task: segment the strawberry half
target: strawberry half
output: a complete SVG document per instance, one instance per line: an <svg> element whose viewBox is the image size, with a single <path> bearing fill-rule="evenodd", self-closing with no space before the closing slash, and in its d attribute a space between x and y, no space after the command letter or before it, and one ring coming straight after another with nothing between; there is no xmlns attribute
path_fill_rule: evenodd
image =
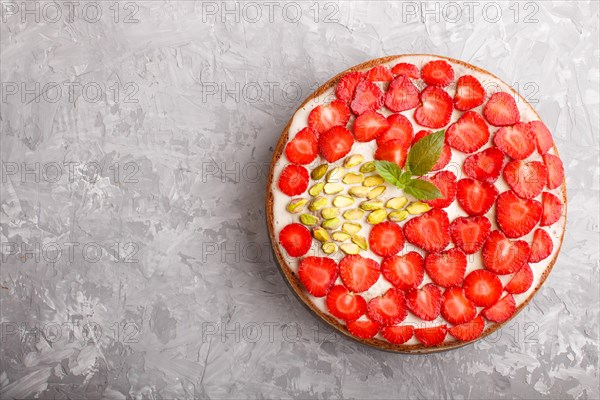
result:
<svg viewBox="0 0 600 400"><path fill-rule="evenodd" d="M360 72L351 72L344 75L339 81L336 88L336 97L347 105L353 98L356 87L361 81L365 79L364 73Z"/></svg>
<svg viewBox="0 0 600 400"><path fill-rule="evenodd" d="M554 142L552 136L550 132L546 126L542 121L532 121L527 124L530 130L533 134L536 140L536 143L539 154L544 155L554 146Z"/></svg>
<svg viewBox="0 0 600 400"><path fill-rule="evenodd" d="M386 142L379 145L373 157L377 160L383 160L392 162L400 166L400 167L404 167L408 152L408 147L406 147L404 139L399 139L395 140L390 140Z"/></svg>
<svg viewBox="0 0 600 400"><path fill-rule="evenodd" d="M546 184L547 180L548 172L544 164L539 161L524 161L514 160L506 164L503 173L504 178L513 191L520 197L526 199L531 199L539 196Z"/></svg>
<svg viewBox="0 0 600 400"><path fill-rule="evenodd" d="M320 105L314 108L310 113L308 119L308 126L312 128L318 134L325 132L335 126L345 126L349 120L350 116L350 111L346 103L340 100L336 100L327 105Z"/></svg>
<svg viewBox="0 0 600 400"><path fill-rule="evenodd" d="M388 129L389 125L388 120L381 114L375 111L366 111L355 119L354 124L354 136L358 142L367 142L376 138Z"/></svg>
<svg viewBox="0 0 600 400"><path fill-rule="evenodd" d="M454 99L454 105L457 110L466 111L481 105L485 100L485 89L477 79L471 75L463 75L458 79Z"/></svg>
<svg viewBox="0 0 600 400"><path fill-rule="evenodd" d="M498 191L494 185L486 182L482 182L469 178L465 178L458 181L457 186L457 200L462 209L471 216L483 215L489 211L498 195Z"/></svg>
<svg viewBox="0 0 600 400"><path fill-rule="evenodd" d="M332 287L327 296L326 301L327 308L332 315L338 318L348 321L353 321L358 319L366 312L367 304L365 300L362 296L350 292L343 286L337 285Z"/></svg>
<svg viewBox="0 0 600 400"><path fill-rule="evenodd" d="M289 196L293 196L301 194L307 189L309 177L308 171L303 166L292 164L285 167L282 172L279 179L278 184L279 189L285 194Z"/></svg>
<svg viewBox="0 0 600 400"><path fill-rule="evenodd" d="M415 329L414 334L417 339L424 345L427 347L431 347L436 346L442 343L446 337L447 331L447 325L444 324L439 326L428 328L423 328Z"/></svg>
<svg viewBox="0 0 600 400"><path fill-rule="evenodd" d="M526 292L531 286L534 278L532 270L529 264L525 263L513 276L509 283L505 286L504 290L509 293L514 294L518 294Z"/></svg>
<svg viewBox="0 0 600 400"><path fill-rule="evenodd" d="M443 287L448 287L460 285L463 281L467 265L467 259L465 254L458 248L453 248L439 253L429 253L425 258L425 270L433 282Z"/></svg>
<svg viewBox="0 0 600 400"><path fill-rule="evenodd" d="M517 160L522 160L530 156L535 150L535 144L533 136L528 125L524 123L519 123L508 127L503 127L498 130L494 138L494 144L504 153L510 157Z"/></svg>
<svg viewBox="0 0 600 400"><path fill-rule="evenodd" d="M542 206L539 201L528 199L520 199L513 191L506 191L499 195L497 201L497 223L506 236L510 238L515 238L523 236L530 232L539 221L542 215Z"/></svg>
<svg viewBox="0 0 600 400"><path fill-rule="evenodd" d="M549 226L553 224L559 220L562 214L563 205L560 199L554 195L548 192L542 192L542 215L540 223L541 226Z"/></svg>
<svg viewBox="0 0 600 400"><path fill-rule="evenodd" d="M416 79L420 79L420 72L418 68L414 65L409 63L397 63L391 70L392 73L398 75L404 75L410 78Z"/></svg>
<svg viewBox="0 0 600 400"><path fill-rule="evenodd" d="M370 69L366 74L366 79L370 81L377 82L390 82L394 77L390 69L382 65L378 65Z"/></svg>
<svg viewBox="0 0 600 400"><path fill-rule="evenodd" d="M387 108L394 112L400 112L415 108L419 103L419 91L409 78L404 75L400 75L395 78L392 81L389 85L387 93L385 95L384 103Z"/></svg>
<svg viewBox="0 0 600 400"><path fill-rule="evenodd" d="M468 156L465 160L463 166L463 170L467 176L480 181L491 183L495 182L500 175L504 159L504 154L496 148L490 147L480 152Z"/></svg>
<svg viewBox="0 0 600 400"><path fill-rule="evenodd" d="M326 257L320 257L310 256L303 259L300 263L298 271L299 279L310 294L316 297L322 297L326 295L335 282L338 276L336 263L333 259Z"/></svg>
<svg viewBox="0 0 600 400"><path fill-rule="evenodd" d="M353 292L363 292L369 289L378 279L380 275L380 267L377 262L369 258L365 258L359 255L348 255L339 262L339 273L342 281L349 290Z"/></svg>
<svg viewBox="0 0 600 400"><path fill-rule="evenodd" d="M562 162L559 157L551 154L545 154L543 157L544 162L548 171L548 178L547 185L549 189L554 189L559 187L563 183L564 179L564 168Z"/></svg>
<svg viewBox="0 0 600 400"><path fill-rule="evenodd" d="M442 196L443 197L431 200L425 200L424 202L435 208L446 208L455 200L457 189L456 175L450 171L440 171L430 178L425 177L421 179L429 181L438 188Z"/></svg>
<svg viewBox="0 0 600 400"><path fill-rule="evenodd" d="M413 127L411 122L402 114L393 114L387 117L388 129L377 137L377 144L381 145L386 142L392 140L401 140L404 147L409 148L413 138Z"/></svg>
<svg viewBox="0 0 600 400"><path fill-rule="evenodd" d="M466 342L474 340L482 334L485 326L485 322L482 316L477 316L476 318L469 322L454 326L449 329L449 333L453 336L461 341Z"/></svg>
<svg viewBox="0 0 600 400"><path fill-rule="evenodd" d="M477 314L477 310L474 304L465 297L463 287L452 287L447 289L446 289L443 295L443 300L441 308L441 314L447 321L454 325L461 324L468 322L475 318Z"/></svg>
<svg viewBox="0 0 600 400"><path fill-rule="evenodd" d="M441 307L442 301L442 294L439 288L435 284L429 283L424 286L420 289L412 289L406 293L406 304L408 309L419 318L430 322L439 316Z"/></svg>
<svg viewBox="0 0 600 400"><path fill-rule="evenodd" d="M547 258L552 253L553 247L553 242L551 237L545 230L541 229L537 229L534 233L531 245L531 251L528 260L529 262L534 263L539 262Z"/></svg>
<svg viewBox="0 0 600 400"><path fill-rule="evenodd" d="M458 217L450 224L450 233L453 243L466 254L473 254L480 250L490 234L491 224L489 220L484 216L476 216L472 217Z"/></svg>
<svg viewBox="0 0 600 400"><path fill-rule="evenodd" d="M485 309L480 314L487 319L494 322L501 323L506 321L514 314L516 310L516 306L514 298L512 294L508 294L492 306Z"/></svg>
<svg viewBox="0 0 600 400"><path fill-rule="evenodd" d="M520 119L519 111L514 98L509 94L505 92L499 92L492 95L484 107L483 113L485 118L491 125L498 126L506 126L516 124Z"/></svg>
<svg viewBox="0 0 600 400"><path fill-rule="evenodd" d="M489 271L480 269L471 272L465 279L463 286L466 298L472 301L476 306L483 307L488 307L495 304L500 298L503 290L501 281L495 274Z"/></svg>
<svg viewBox="0 0 600 400"><path fill-rule="evenodd" d="M452 154L450 147L446 144L444 144L439 158L436 163L432 168L432 171L442 170L451 160ZM432 133L432 131L424 130L420 130L414 137L412 143L413 145L421 139L428 135Z"/></svg>
<svg viewBox="0 0 600 400"><path fill-rule="evenodd" d="M429 252L440 252L447 246L450 241L449 228L449 221L447 213L441 209L433 209L420 216L416 217L409 220L404 226L404 234L409 242Z"/></svg>
<svg viewBox="0 0 600 400"><path fill-rule="evenodd" d="M488 127L483 118L477 112L469 111L463 114L455 123L451 124L446 133L445 140L448 145L455 149L465 153L473 153L479 149L488 142L490 134Z"/></svg>
<svg viewBox="0 0 600 400"><path fill-rule="evenodd" d="M403 290L409 290L416 287L421 284L424 276L424 262L423 258L419 253L412 251L400 256L396 255L384 258L381 265L381 272L388 281L397 288Z"/></svg>
<svg viewBox="0 0 600 400"><path fill-rule="evenodd" d="M334 126L334 127L323 133L319 137L318 145L321 156L330 163L332 163L346 156L351 150L354 143L354 138L351 132L342 126Z"/></svg>
<svg viewBox="0 0 600 400"><path fill-rule="evenodd" d="M362 339L370 339L374 337L378 333L380 326L375 322L367 319L365 320L359 320L347 322L347 328L350 333L355 336Z"/></svg>
<svg viewBox="0 0 600 400"><path fill-rule="evenodd" d="M286 145L285 152L286 156L290 162L297 164L308 164L315 160L318 154L318 143L316 137L316 133L311 128L307 127L298 132L292 140Z"/></svg>
<svg viewBox="0 0 600 400"><path fill-rule="evenodd" d="M402 325L400 326L386 326L381 329L381 333L384 338L390 342L396 344L402 344L406 342L411 339L414 333L414 327L411 325Z"/></svg>
<svg viewBox="0 0 600 400"><path fill-rule="evenodd" d="M356 87L353 99L350 104L350 108L357 116L367 111L374 111L379 109L383 105L384 99L384 95L377 85L372 82L367 80L362 80Z"/></svg>
<svg viewBox="0 0 600 400"><path fill-rule="evenodd" d="M423 79L427 85L431 85L444 87L450 84L454 79L454 71L452 67L449 63L444 60L434 60L429 62L424 65L421 71L421 75Z"/></svg>
<svg viewBox="0 0 600 400"><path fill-rule="evenodd" d="M383 326L394 325L401 322L405 319L407 314L405 297L402 291L394 288L390 288L381 296L376 297L370 300L367 306L367 316L372 320Z"/></svg>
<svg viewBox="0 0 600 400"><path fill-rule="evenodd" d="M404 246L404 235L400 226L392 221L386 221L373 226L369 235L369 246L372 251L379 256L386 257L394 255L401 251Z"/></svg>
<svg viewBox="0 0 600 400"><path fill-rule="evenodd" d="M514 241L510 240L501 232L496 230L492 232L483 247L482 254L485 267L489 270L499 275L504 275L512 273L520 269L524 263L526 263L530 254L530 247L528 243L522 240Z"/></svg>
<svg viewBox="0 0 600 400"><path fill-rule="evenodd" d="M292 223L285 226L279 233L279 242L291 257L298 257L302 256L308 252L312 243L312 237L309 230L301 224L297 223Z"/></svg>
<svg viewBox="0 0 600 400"><path fill-rule="evenodd" d="M421 105L416 108L414 115L415 120L421 125L428 128L441 128L447 125L450 121L453 109L452 99L445 90L436 86L427 86L422 92L420 96Z"/></svg>

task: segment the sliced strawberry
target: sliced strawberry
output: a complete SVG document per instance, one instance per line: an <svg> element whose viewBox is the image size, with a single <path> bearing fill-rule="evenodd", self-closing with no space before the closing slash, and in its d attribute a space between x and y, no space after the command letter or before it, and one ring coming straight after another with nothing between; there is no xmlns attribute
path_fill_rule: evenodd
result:
<svg viewBox="0 0 600 400"><path fill-rule="evenodd" d="M458 79L454 99L454 105L457 110L464 111L470 110L482 104L485 100L485 89L477 79L471 75L463 75Z"/></svg>
<svg viewBox="0 0 600 400"><path fill-rule="evenodd" d="M308 252L312 243L312 237L309 230L301 224L297 223L292 223L285 226L279 233L279 242L291 257L298 257L302 256Z"/></svg>
<svg viewBox="0 0 600 400"><path fill-rule="evenodd" d="M451 148L446 144L444 144L439 158L435 165L432 167L432 171L442 170L450 161L452 156ZM417 142L424 137L432 133L432 131L424 130L420 130L414 137L412 143L413 144Z"/></svg>
<svg viewBox="0 0 600 400"><path fill-rule="evenodd" d="M362 296L350 292L343 286L337 285L332 287L327 296L326 303L328 309L331 314L336 317L348 321L354 321L361 317L366 311L367 307L367 303Z"/></svg>
<svg viewBox="0 0 600 400"><path fill-rule="evenodd" d="M404 166L408 152L408 147L405 147L405 141L401 139L387 141L378 146L374 156L375 160L383 160L393 162L401 167L405 167Z"/></svg>
<svg viewBox="0 0 600 400"><path fill-rule="evenodd" d="M354 124L354 135L357 141L362 142L367 142L376 138L388 129L389 125L388 120L382 115L375 111L366 111L355 119Z"/></svg>
<svg viewBox="0 0 600 400"><path fill-rule="evenodd" d="M544 164L539 161L524 161L514 160L506 164L502 175L508 184L519 197L527 199L531 199L539 196L546 184L547 180L548 172Z"/></svg>
<svg viewBox="0 0 600 400"><path fill-rule="evenodd" d="M525 263L513 276L509 283L505 286L504 290L509 293L514 294L518 294L526 292L531 286L534 278L532 270L529 264Z"/></svg>
<svg viewBox="0 0 600 400"><path fill-rule="evenodd" d="M354 138L351 132L342 126L334 126L334 127L325 132L320 135L318 145L321 156L330 163L332 163L346 156L350 151L354 142Z"/></svg>
<svg viewBox="0 0 600 400"><path fill-rule="evenodd" d="M380 327L376 322L366 319L367 320L359 320L347 322L347 327L349 332L353 335L359 338L366 339L370 339L374 337L378 332Z"/></svg>
<svg viewBox="0 0 600 400"><path fill-rule="evenodd" d="M414 333L414 327L411 325L402 325L400 326L386 326L381 329L381 333L384 338L390 342L396 344L402 344L406 342L411 339Z"/></svg>
<svg viewBox="0 0 600 400"><path fill-rule="evenodd" d="M392 221L386 221L373 226L369 235L369 246L372 251L379 256L386 257L394 255L401 251L404 246L404 235L400 226Z"/></svg>
<svg viewBox="0 0 600 400"><path fill-rule="evenodd" d="M449 228L449 221L447 213L441 209L433 209L420 216L416 217L409 220L404 226L404 234L409 242L429 252L437 252L441 251L447 246L450 241Z"/></svg>
<svg viewBox="0 0 600 400"><path fill-rule="evenodd" d="M535 138L538 151L541 155L545 154L554 146L554 142L552 136L550 132L546 126L542 121L533 121L526 124L529 126L530 130Z"/></svg>
<svg viewBox="0 0 600 400"><path fill-rule="evenodd" d="M399 289L404 290L408 290L417 287L422 282L424 275L424 262L423 257L418 253L413 251L400 256L396 255L384 258L381 265L381 271L384 277L393 285Z"/></svg>
<svg viewBox="0 0 600 400"><path fill-rule="evenodd" d="M372 82L367 80L362 80L356 87L353 99L350 104L350 108L357 116L367 111L376 111L383 105L384 99L384 95L377 85Z"/></svg>
<svg viewBox="0 0 600 400"><path fill-rule="evenodd" d="M311 128L307 127L297 133L293 139L287 144L285 150L286 156L290 162L297 164L308 164L315 160L318 154L318 144L315 132Z"/></svg>
<svg viewBox="0 0 600 400"><path fill-rule="evenodd" d="M509 94L505 92L499 92L492 95L484 107L483 113L485 118L491 125L498 126L506 126L516 124L520 119L519 111L514 98Z"/></svg>
<svg viewBox="0 0 600 400"><path fill-rule="evenodd" d="M512 294L507 294L506 296L490 307L484 309L481 313L482 316L489 320L494 322L501 323L507 321L514 313L516 309L516 306L514 298Z"/></svg>
<svg viewBox="0 0 600 400"><path fill-rule="evenodd" d="M406 304L408 309L419 318L430 322L439 316L442 302L442 294L439 288L434 284L430 283L423 286L423 288L419 289L414 288L406 293Z"/></svg>
<svg viewBox="0 0 600 400"><path fill-rule="evenodd" d="M366 74L366 79L370 81L377 82L390 82L394 77L390 69L382 65L378 65L369 70Z"/></svg>
<svg viewBox="0 0 600 400"><path fill-rule="evenodd" d="M408 148L409 147L413 137L413 125L403 114L393 114L387 117L388 126L389 126L387 130L377 137L377 144L381 145L386 142L392 140L401 140L404 147Z"/></svg>
<svg viewBox="0 0 600 400"><path fill-rule="evenodd" d="M562 214L562 210L563 206L562 202L559 198L552 194L548 192L542 192L542 204L543 210L541 219L540 224L542 226L549 226L553 224L559 220Z"/></svg>
<svg viewBox="0 0 600 400"><path fill-rule="evenodd" d="M475 318L477 314L477 310L474 304L465 297L463 287L452 287L445 290L443 297L443 302L441 308L441 315L450 323L455 325L465 323Z"/></svg>
<svg viewBox="0 0 600 400"><path fill-rule="evenodd" d="M443 171L436 173L432 178L421 178L428 181L435 185L439 190L442 196L443 197L431 200L425 200L424 202L435 208L446 208L455 200L457 189L456 175L450 171Z"/></svg>
<svg viewBox="0 0 600 400"><path fill-rule="evenodd" d="M307 189L309 177L308 172L305 168L299 165L292 164L285 167L281 173L278 183L279 189L285 194L289 196L293 196L301 194Z"/></svg>
<svg viewBox="0 0 600 400"><path fill-rule="evenodd" d="M474 340L482 334L485 326L485 322L482 316L477 316L476 318L469 322L454 326L449 329L449 333L453 336L461 341L466 342Z"/></svg>
<svg viewBox="0 0 600 400"><path fill-rule="evenodd" d="M339 273L343 283L350 291L358 293L368 290L378 279L380 275L380 267L377 262L369 258L365 258L359 255L348 255L339 262Z"/></svg>
<svg viewBox="0 0 600 400"><path fill-rule="evenodd" d="M551 237L545 230L541 229L537 229L534 233L531 245L531 252L529 256L528 261L534 263L539 262L547 258L552 253L553 247L553 242Z"/></svg>
<svg viewBox="0 0 600 400"><path fill-rule="evenodd" d="M386 107L393 112L400 112L415 108L419 103L419 91L408 77L401 75L395 77L389 85L387 93L386 93L384 102Z"/></svg>
<svg viewBox="0 0 600 400"><path fill-rule="evenodd" d="M489 220L484 216L476 216L472 217L458 217L450 224L450 233L453 243L466 254L473 254L480 250L490 234L491 224Z"/></svg>
<svg viewBox="0 0 600 400"><path fill-rule="evenodd" d="M391 70L392 73L398 75L404 75L410 78L416 79L420 79L420 72L418 68L414 65L409 63L397 63Z"/></svg>
<svg viewBox="0 0 600 400"><path fill-rule="evenodd" d="M559 157L551 154L545 154L543 157L544 162L548 171L548 178L547 185L549 189L554 189L559 187L563 183L564 179L564 168L562 162Z"/></svg>
<svg viewBox="0 0 600 400"><path fill-rule="evenodd" d="M492 147L471 155L466 158L463 165L463 170L467 176L480 181L491 183L495 182L500 175L504 159L504 154L496 148Z"/></svg>
<svg viewBox="0 0 600 400"><path fill-rule="evenodd" d="M405 297L402 291L394 288L390 288L381 296L376 297L370 300L367 306L367 316L372 320L383 326L394 325L401 322L405 319L407 314Z"/></svg>
<svg viewBox="0 0 600 400"><path fill-rule="evenodd" d="M415 120L421 125L428 128L441 128L447 125L450 121L453 109L452 99L444 89L434 86L428 86L423 91L420 96L421 105L416 108L414 115Z"/></svg>
<svg viewBox="0 0 600 400"><path fill-rule="evenodd" d="M463 286L466 298L472 301L476 306L483 307L488 307L494 304L499 300L503 290L501 281L495 274L489 271L480 269L470 272L465 279Z"/></svg>
<svg viewBox="0 0 600 400"><path fill-rule="evenodd" d="M523 264L527 262L530 254L530 245L525 241L521 240L513 241L509 239L500 231L497 230L492 232L483 247L482 254L485 267L489 270L499 275L504 275L512 273L520 269Z"/></svg>
<svg viewBox="0 0 600 400"><path fill-rule="evenodd" d="M360 72L351 72L344 75L339 81L336 88L336 94L337 98L348 105L353 98L356 87L358 83L365 79L364 73Z"/></svg>
<svg viewBox="0 0 600 400"><path fill-rule="evenodd" d="M500 228L508 238L515 238L523 236L530 232L539 221L542 215L542 206L539 201L528 199L520 199L513 191L506 191L499 195L497 201L497 222Z"/></svg>
<svg viewBox="0 0 600 400"><path fill-rule="evenodd" d="M429 253L425 258L425 270L433 282L443 287L448 287L460 285L463 281L467 265L467 259L465 254L458 248L453 248L439 253Z"/></svg>
<svg viewBox="0 0 600 400"><path fill-rule="evenodd" d="M310 294L316 297L322 297L326 295L334 284L338 276L336 263L333 259L326 257L320 257L310 256L303 259L300 263L298 271L298 275L300 280Z"/></svg>
<svg viewBox="0 0 600 400"><path fill-rule="evenodd" d="M327 105L320 105L314 108L310 113L308 119L308 126L312 128L318 134L325 132L335 126L345 126L349 120L350 116L350 111L346 103L340 100L336 100Z"/></svg>
<svg viewBox="0 0 600 400"><path fill-rule="evenodd" d="M482 215L486 213L492 206L498 195L498 191L494 185L486 182L482 182L469 178L465 178L458 181L457 186L457 200L462 209L471 216Z"/></svg>
<svg viewBox="0 0 600 400"><path fill-rule="evenodd" d="M431 85L444 87L450 84L454 79L454 71L452 67L449 63L444 60L434 60L425 64L422 68L421 75L423 79L427 85Z"/></svg>
<svg viewBox="0 0 600 400"><path fill-rule="evenodd" d="M451 124L446 133L445 138L447 144L455 149L465 153L473 153L479 149L488 142L490 134L488 126L482 117L477 112L469 111L463 114L455 123Z"/></svg>
<svg viewBox="0 0 600 400"><path fill-rule="evenodd" d="M530 156L535 150L535 144L533 136L528 125L524 123L518 123L512 126L503 127L498 130L494 138L494 144L504 153L510 157L517 160L522 160Z"/></svg>
<svg viewBox="0 0 600 400"><path fill-rule="evenodd" d="M428 328L423 328L415 329L414 334L417 339L423 344L427 347L431 347L436 346L442 343L446 337L447 331L447 325L444 324L439 326Z"/></svg>

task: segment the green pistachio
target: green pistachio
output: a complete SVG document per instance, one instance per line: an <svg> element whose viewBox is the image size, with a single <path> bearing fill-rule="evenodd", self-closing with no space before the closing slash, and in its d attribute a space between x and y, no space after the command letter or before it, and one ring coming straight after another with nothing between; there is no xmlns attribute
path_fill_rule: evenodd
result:
<svg viewBox="0 0 600 400"><path fill-rule="evenodd" d="M376 169L374 162L371 161L371 162L364 163L360 168L360 172L365 173L367 173L374 172Z"/></svg>
<svg viewBox="0 0 600 400"><path fill-rule="evenodd" d="M327 164L322 164L318 166L311 172L311 178L314 180L318 180L322 178L326 174L329 167L329 165Z"/></svg>
<svg viewBox="0 0 600 400"><path fill-rule="evenodd" d="M363 250L367 250L368 248L368 244L365 238L362 237L358 235L355 234L351 236L351 241L358 246Z"/></svg>
<svg viewBox="0 0 600 400"><path fill-rule="evenodd" d="M324 192L327 194L336 194L341 192L345 188L341 185L336 183L326 183L324 187Z"/></svg>
<svg viewBox="0 0 600 400"><path fill-rule="evenodd" d="M347 210L343 213L343 217L348 220L358 220L362 218L365 212L361 209L357 208L355 209L351 209Z"/></svg>
<svg viewBox="0 0 600 400"><path fill-rule="evenodd" d="M398 210L402 208L408 203L408 199L406 197L402 196L403 197L397 197L389 199L386 204L386 207L391 209Z"/></svg>
<svg viewBox="0 0 600 400"><path fill-rule="evenodd" d="M344 195L337 195L333 200L333 205L337 207L346 207L351 205L354 204L354 199L351 197Z"/></svg>
<svg viewBox="0 0 600 400"><path fill-rule="evenodd" d="M308 191L310 195L314 197L320 195L322 192L325 184L323 182L319 182L312 186Z"/></svg>
<svg viewBox="0 0 600 400"><path fill-rule="evenodd" d="M368 200L361 203L360 203L359 207L364 210L367 211L371 211L383 208L383 202L379 200Z"/></svg>
<svg viewBox="0 0 600 400"><path fill-rule="evenodd" d="M328 207L321 209L321 216L325 219L330 219L338 217L340 214L340 210L337 208L331 207Z"/></svg>
<svg viewBox="0 0 600 400"><path fill-rule="evenodd" d="M384 183L384 179L378 175L373 175L366 177L363 182L363 185L367 187L372 187L381 185Z"/></svg>
<svg viewBox="0 0 600 400"><path fill-rule="evenodd" d="M286 208L288 212L293 213L298 213L302 211L309 199L297 198L296 199L292 199Z"/></svg>
<svg viewBox="0 0 600 400"><path fill-rule="evenodd" d="M388 218L391 221L395 222L399 222L405 220L408 216L409 215L408 211L404 210L400 210L398 211L394 211L389 213Z"/></svg>
<svg viewBox="0 0 600 400"><path fill-rule="evenodd" d="M410 204L409 204L406 210L411 214L414 215L418 215L426 212L430 210L432 208L428 204L420 202L414 202Z"/></svg>
<svg viewBox="0 0 600 400"><path fill-rule="evenodd" d="M350 234L354 234L358 232L362 229L362 225L361 225L357 223L348 222L344 222L342 226L342 231L347 233Z"/></svg>
<svg viewBox="0 0 600 400"><path fill-rule="evenodd" d="M321 242L326 242L330 240L330 238L329 234L324 228L320 227L315 227L312 232L315 239Z"/></svg>
<svg viewBox="0 0 600 400"><path fill-rule="evenodd" d="M332 242L322 243L322 249L324 253L329 254L335 253L338 249L338 246L334 243Z"/></svg>
<svg viewBox="0 0 600 400"><path fill-rule="evenodd" d="M313 226L317 224L318 224L319 221L318 218L311 214L302 214L301 213L300 218L301 223L307 226Z"/></svg>
<svg viewBox="0 0 600 400"><path fill-rule="evenodd" d="M328 205L329 201L328 198L321 196L317 197L315 197L310 203L308 208L312 211L317 211Z"/></svg>
<svg viewBox="0 0 600 400"><path fill-rule="evenodd" d="M344 183L349 184L353 184L362 183L364 180L364 175L361 173L348 172L350 173L345 174L342 180L343 182Z"/></svg>
<svg viewBox="0 0 600 400"><path fill-rule="evenodd" d="M326 176L326 182L337 183L341 182L344 174L344 168L340 167L335 167L328 172Z"/></svg>
<svg viewBox="0 0 600 400"><path fill-rule="evenodd" d="M324 228L330 230L334 230L338 228L339 228L342 223L340 219L338 218L331 218L333 219L328 219L323 221L321 225Z"/></svg>
<svg viewBox="0 0 600 400"><path fill-rule="evenodd" d="M347 168L351 168L360 164L363 162L364 158L363 156L359 154L355 154L347 157L344 162L344 167Z"/></svg>
<svg viewBox="0 0 600 400"><path fill-rule="evenodd" d="M387 186L381 185L370 190L370 191L367 196L368 199L373 199L378 197L385 192Z"/></svg>
<svg viewBox="0 0 600 400"><path fill-rule="evenodd" d="M370 213L367 218L367 222L374 225L378 224L384 221L387 217L387 211L384 209L379 209Z"/></svg>
<svg viewBox="0 0 600 400"><path fill-rule="evenodd" d="M350 240L350 234L347 233L342 231L337 231L333 233L332 233L331 237L332 235L333 240L340 242L343 242L348 240L349 238Z"/></svg>

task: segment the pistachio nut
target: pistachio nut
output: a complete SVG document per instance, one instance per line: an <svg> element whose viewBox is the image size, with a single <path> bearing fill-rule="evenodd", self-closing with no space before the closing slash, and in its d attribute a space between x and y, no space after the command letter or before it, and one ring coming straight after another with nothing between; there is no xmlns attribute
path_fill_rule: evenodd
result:
<svg viewBox="0 0 600 400"><path fill-rule="evenodd" d="M331 218L333 219L328 219L323 221L321 225L324 228L330 230L334 230L338 228L339 228L342 223L340 219L338 218Z"/></svg>
<svg viewBox="0 0 600 400"><path fill-rule="evenodd" d="M354 255L359 254L360 250L359 246L354 243L345 243L340 246L341 250L345 253L349 255Z"/></svg>
<svg viewBox="0 0 600 400"><path fill-rule="evenodd" d="M310 195L314 197L320 195L322 192L325 184L323 182L319 182L319 183L314 184L308 191Z"/></svg>
<svg viewBox="0 0 600 400"><path fill-rule="evenodd" d="M397 211L389 212L388 217L389 221L398 222L405 220L408 216L409 215L408 211L404 210L401 210Z"/></svg>
<svg viewBox="0 0 600 400"><path fill-rule="evenodd" d="M360 173L349 172L344 175L343 180L342 178L343 183L349 184L353 184L362 183L364 180L364 174Z"/></svg>
<svg viewBox="0 0 600 400"><path fill-rule="evenodd" d="M324 187L324 192L327 194L336 194L341 192L345 188L341 185L336 183L326 183Z"/></svg>
<svg viewBox="0 0 600 400"><path fill-rule="evenodd" d="M363 164L360 168L360 172L365 173L367 173L374 172L376 169L375 165L373 161L371 161Z"/></svg>
<svg viewBox="0 0 600 400"><path fill-rule="evenodd" d="M344 168L340 167L335 167L328 172L326 176L326 182L337 183L341 182L344 174Z"/></svg>
<svg viewBox="0 0 600 400"><path fill-rule="evenodd" d="M406 197L402 196L403 197L395 197L388 200L386 204L386 207L391 209L398 210L402 208L408 203L408 199Z"/></svg>
<svg viewBox="0 0 600 400"><path fill-rule="evenodd" d="M384 183L384 179L381 176L377 175L373 175L366 177L363 182L363 185L367 187L372 187L381 185Z"/></svg>
<svg viewBox="0 0 600 400"><path fill-rule="evenodd" d="M359 207L364 210L367 211L371 211L383 208L383 203L381 200L377 200L373 199L374 200L368 200L361 203L360 203Z"/></svg>
<svg viewBox="0 0 600 400"><path fill-rule="evenodd" d="M343 164L345 168L351 168L360 164L363 162L364 158L361 154L356 154L354 155L349 156L345 159L344 164Z"/></svg>
<svg viewBox="0 0 600 400"><path fill-rule="evenodd" d="M376 186L376 187L370 190L367 196L368 199L373 199L378 197L385 192L386 188L386 186L382 185L378 186Z"/></svg>
<svg viewBox="0 0 600 400"><path fill-rule="evenodd" d="M353 186L355 187L351 187L348 191L348 193L354 197L361 198L366 198L370 190L368 187L360 186Z"/></svg>
<svg viewBox="0 0 600 400"><path fill-rule="evenodd" d="M351 205L354 204L354 200L352 197L344 195L337 195L333 200L333 205L337 207L346 207Z"/></svg>
<svg viewBox="0 0 600 400"><path fill-rule="evenodd" d="M350 234L354 234L358 232L362 229L362 225L361 225L357 223L348 222L344 222L342 226L342 231L347 233Z"/></svg>
<svg viewBox="0 0 600 400"><path fill-rule="evenodd" d="M327 164L321 164L312 170L311 174L311 178L314 180L320 180L326 174L329 167L329 165Z"/></svg>
<svg viewBox="0 0 600 400"><path fill-rule="evenodd" d="M338 208L332 207L328 207L321 209L321 216L325 219L330 219L338 217L340 215L340 211Z"/></svg>
<svg viewBox="0 0 600 400"><path fill-rule="evenodd" d="M296 199L292 199L286 208L288 212L293 213L298 213L302 211L309 199L297 198Z"/></svg>
<svg viewBox="0 0 600 400"><path fill-rule="evenodd" d="M342 242L346 241L351 238L350 234L347 233L342 231L335 231L337 232L333 232L331 236L335 241Z"/></svg>
<svg viewBox="0 0 600 400"><path fill-rule="evenodd" d="M324 228L320 227L315 227L312 232L315 239L321 242L326 242L330 240L330 238L329 234Z"/></svg>
<svg viewBox="0 0 600 400"><path fill-rule="evenodd" d="M324 253L329 254L335 253L338 249L338 247L335 243L331 242L327 242L322 244L322 249Z"/></svg>
<svg viewBox="0 0 600 400"><path fill-rule="evenodd" d="M378 224L384 221L387 217L387 211L384 209L379 209L374 211L373 211L369 214L367 218L367 222L374 225Z"/></svg>
<svg viewBox="0 0 600 400"><path fill-rule="evenodd" d="M347 210L343 213L343 217L348 220L358 220L362 218L365 212L361 209L357 208L355 209L351 209Z"/></svg>
<svg viewBox="0 0 600 400"><path fill-rule="evenodd" d="M315 197L310 203L308 208L312 211L317 211L328 205L329 201L328 198L321 196L317 197Z"/></svg>
<svg viewBox="0 0 600 400"><path fill-rule="evenodd" d="M410 214L415 215L421 214L426 212L430 210L432 208L428 204L420 202L414 202L410 204L409 204L407 208L406 209Z"/></svg>
<svg viewBox="0 0 600 400"><path fill-rule="evenodd" d="M368 244L366 239L358 235L355 234L351 236L351 241L355 244L359 246L362 250L367 250L368 248Z"/></svg>
<svg viewBox="0 0 600 400"><path fill-rule="evenodd" d="M300 218L301 223L307 226L312 226L317 225L319 221L318 218L311 214L302 214L301 213Z"/></svg>

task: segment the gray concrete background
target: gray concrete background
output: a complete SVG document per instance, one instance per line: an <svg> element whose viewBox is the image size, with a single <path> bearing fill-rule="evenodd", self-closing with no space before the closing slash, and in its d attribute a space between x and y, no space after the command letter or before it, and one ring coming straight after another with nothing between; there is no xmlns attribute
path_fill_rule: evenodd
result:
<svg viewBox="0 0 600 400"><path fill-rule="evenodd" d="M384 399L389 398L509 398L598 399L599 269L599 2L494 2L490 3L344 2L90 2L72 6L63 2L22 4L3 1L0 27L2 99L0 112L2 172L0 230L2 244L0 398L109 398L113 399L246 398ZM529 306L495 336L462 349L428 356L404 356L377 351L339 337L302 307L282 280L270 255L263 203L268 165L277 136L303 98L332 75L367 59L402 53L436 53L472 62L505 79L531 101L553 133L565 164L569 199L568 227L561 255L548 281Z"/></svg>

